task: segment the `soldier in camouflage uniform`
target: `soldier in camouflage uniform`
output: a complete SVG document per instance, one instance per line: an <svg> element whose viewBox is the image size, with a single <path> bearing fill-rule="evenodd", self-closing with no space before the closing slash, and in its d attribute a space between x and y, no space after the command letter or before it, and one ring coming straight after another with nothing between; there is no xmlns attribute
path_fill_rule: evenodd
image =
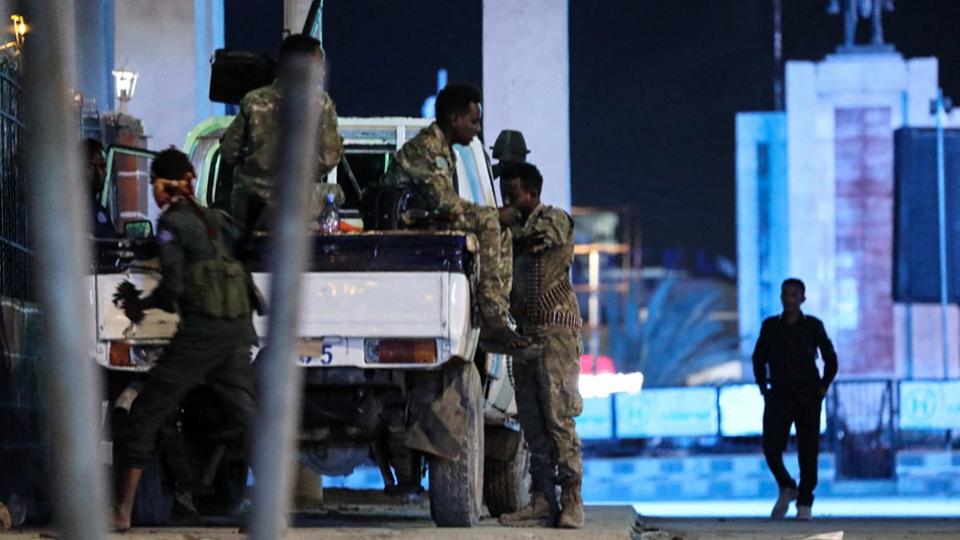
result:
<svg viewBox="0 0 960 540"><path fill-rule="evenodd" d="M531 473L535 487L529 504L514 513L501 516L500 523L511 526L552 525L548 498L555 493L556 483L560 485L562 510L555 525L564 528L581 528L585 522L581 493L582 473L581 444L575 429L574 418L582 412L582 400L578 389L579 361L582 350L580 331L582 323L579 307L569 276L574 251L573 222L572 217L559 208L543 205L540 200L542 177L536 167L527 163L507 163L502 170L501 189L506 207L501 210L501 222L512 229L514 240L513 286L511 296L511 310L524 334L544 342L543 353L535 358L515 359L513 364L519 420L531 452Z"/></svg>
<svg viewBox="0 0 960 540"><path fill-rule="evenodd" d="M455 190L456 156L453 144L469 145L480 129L482 94L474 86L463 84L450 84L439 93L436 100L436 121L405 143L392 160L384 181L394 184L410 184L414 187L418 202L427 210L434 214L445 228L470 232L477 236L479 247L480 271L478 293L482 316L481 343L487 351L521 355L540 350L532 341L516 333L508 326L509 296L511 276L511 242L508 231L501 229L496 208L479 205L461 198Z"/></svg>
<svg viewBox="0 0 960 540"><path fill-rule="evenodd" d="M171 312L178 311L181 319L177 331L158 362L151 370L145 387L135 400L116 440L115 463L117 468L116 501L113 514L114 529L129 530L134 498L143 469L152 455L157 431L190 390L201 384L209 384L219 396L239 433L246 434L251 426L254 410L251 347L257 341L251 318L255 296L249 275L240 263L229 255L238 232L225 215L215 210L199 207L192 197L193 168L186 154L171 148L156 156L151 168L151 181L157 206L164 209L159 219L157 239L162 278L156 289L144 299L129 281L119 287L114 299L133 323L142 321L146 309L156 308Z"/></svg>
<svg viewBox="0 0 960 540"><path fill-rule="evenodd" d="M230 206L232 215L249 230L256 226L262 228L261 215L264 207L270 207L277 165L277 144L279 140L280 105L283 99L284 80L281 76L269 85L249 92L242 100L239 112L223 135L221 142L221 157L224 166L233 169L234 175ZM339 134L335 106L329 95L320 88L313 97L322 102L319 122L318 174L316 188L312 194L311 209L313 220L318 217L327 193L334 193L336 204L343 204L343 194L338 185L323 183L324 176L338 165L343 151L342 139ZM311 55L322 65L324 57L320 42L308 35L293 35L286 38L281 45L280 60L282 74L284 62L295 55Z"/></svg>

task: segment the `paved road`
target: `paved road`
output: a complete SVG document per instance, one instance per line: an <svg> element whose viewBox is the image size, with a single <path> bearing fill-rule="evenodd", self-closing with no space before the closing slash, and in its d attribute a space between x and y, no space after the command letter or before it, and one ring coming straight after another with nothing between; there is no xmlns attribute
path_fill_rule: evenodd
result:
<svg viewBox="0 0 960 540"><path fill-rule="evenodd" d="M286 540L341 540L352 539L401 540L577 540L587 538L591 540L629 540L636 521L636 513L628 506L587 506L587 526L582 530L566 530L531 528L520 529L500 527L495 520L489 518L482 520L479 526L471 529L437 529L431 521L427 505L422 503L403 506L367 505L351 505L339 504L335 507L309 512L299 512L295 520L295 527L286 536ZM245 538L238 531L236 523L223 522L220 527L188 528L135 528L131 533L110 535L113 540L231 540ZM31 530L27 531L0 533L0 538L18 540L55 537L48 531Z"/></svg>
<svg viewBox="0 0 960 540"><path fill-rule="evenodd" d="M794 521L772 522L768 519L661 518L641 516L638 521L637 531L634 535L635 540L797 540L804 538L830 540L841 538L835 533L842 532L842 540L955 540L960 538L960 520L954 519L841 518L835 519L821 519L806 523Z"/></svg>

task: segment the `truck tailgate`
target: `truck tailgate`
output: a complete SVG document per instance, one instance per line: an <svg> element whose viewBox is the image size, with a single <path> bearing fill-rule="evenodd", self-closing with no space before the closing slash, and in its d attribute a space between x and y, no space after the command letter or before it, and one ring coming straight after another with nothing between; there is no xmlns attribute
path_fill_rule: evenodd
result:
<svg viewBox="0 0 960 540"><path fill-rule="evenodd" d="M426 337L449 338L451 292L467 295L467 291L451 291L450 274L445 272L307 272L302 277L300 335L309 338L332 337ZM258 286L268 297L269 275L255 272L254 278ZM267 318L258 316L254 319L258 335L266 335Z"/></svg>

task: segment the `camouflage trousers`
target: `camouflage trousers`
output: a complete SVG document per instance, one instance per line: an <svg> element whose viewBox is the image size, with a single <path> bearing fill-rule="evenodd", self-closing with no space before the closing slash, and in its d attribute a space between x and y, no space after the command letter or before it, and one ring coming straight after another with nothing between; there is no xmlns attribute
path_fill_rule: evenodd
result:
<svg viewBox="0 0 960 540"><path fill-rule="evenodd" d="M477 238L479 246L479 275L478 292L481 314L485 320L490 319L505 321L509 310L509 295L512 282L512 238L509 229L501 228L499 222L499 214L496 208L464 202L463 211L448 228L473 233Z"/></svg>
<svg viewBox="0 0 960 540"><path fill-rule="evenodd" d="M543 340L545 346L541 357L514 360L513 369L519 420L526 440L531 452L530 472L535 485L544 478L554 479L561 485L579 485L583 476L581 442L576 432L574 418L582 412L583 403L578 388L582 344L579 331L561 328L537 328L523 327L523 333Z"/></svg>
<svg viewBox="0 0 960 540"><path fill-rule="evenodd" d="M239 176L234 176L233 185L230 197L230 214L247 229L267 230L271 224L273 204L273 190L270 184L261 179L253 180ZM334 196L336 205L342 205L345 199L344 191L336 184L317 182L310 187L307 217L309 221L316 221L326 203L326 195L331 192ZM258 215L249 215L253 211Z"/></svg>

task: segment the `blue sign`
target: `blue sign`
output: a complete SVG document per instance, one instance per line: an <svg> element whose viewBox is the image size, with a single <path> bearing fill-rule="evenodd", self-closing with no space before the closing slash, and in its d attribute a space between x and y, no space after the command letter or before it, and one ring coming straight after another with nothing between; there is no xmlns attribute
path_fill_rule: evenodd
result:
<svg viewBox="0 0 960 540"><path fill-rule="evenodd" d="M904 429L926 429L937 430L956 429L960 428L960 381L937 381L933 382L903 381L900 385L900 415L899 428Z"/></svg>
<svg viewBox="0 0 960 540"><path fill-rule="evenodd" d="M576 419L576 430L581 439L613 439L612 409L612 396L588 398L583 399L583 412Z"/></svg>
<svg viewBox="0 0 960 540"><path fill-rule="evenodd" d="M720 419L720 431L722 436L728 437L761 435L763 414L765 403L756 384L746 384L721 387L719 397ZM826 433L826 401L821 409L820 433ZM795 434L795 426L791 426L791 434Z"/></svg>
<svg viewBox="0 0 960 540"><path fill-rule="evenodd" d="M716 436L718 429L718 419L716 389L711 387L644 389L641 393L627 394L615 394L617 422L617 437L622 438L668 437L675 436Z"/></svg>

